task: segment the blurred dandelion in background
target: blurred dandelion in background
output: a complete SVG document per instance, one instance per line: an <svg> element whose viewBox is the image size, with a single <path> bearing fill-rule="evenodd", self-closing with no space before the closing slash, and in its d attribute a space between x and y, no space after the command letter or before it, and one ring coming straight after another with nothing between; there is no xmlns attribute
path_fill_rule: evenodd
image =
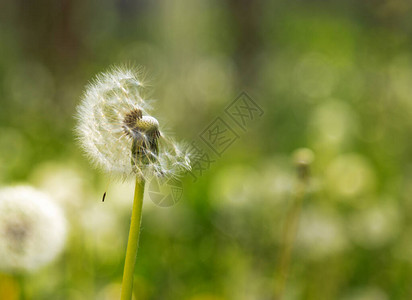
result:
<svg viewBox="0 0 412 300"><path fill-rule="evenodd" d="M371 203L362 209L360 209L355 212L349 217L347 225L347 230L350 237L353 241L356 244L367 249L374 249L382 247L397 239L399 235L400 229L402 222L402 218L397 205L394 201L383 199L376 199L375 201L371 201Z"/></svg>
<svg viewBox="0 0 412 300"><path fill-rule="evenodd" d="M61 252L64 246L66 238L66 220L60 208L53 203L47 195L28 186L3 187L0 192L0 269L5 272L29 272L34 271L54 260Z"/></svg>
<svg viewBox="0 0 412 300"><path fill-rule="evenodd" d="M316 260L321 260L334 255L338 255L348 248L349 244L345 235L343 224L343 221L337 213L332 211L312 208L313 209L306 209L302 214L300 221L296 244L296 248L300 255L306 258Z"/></svg>

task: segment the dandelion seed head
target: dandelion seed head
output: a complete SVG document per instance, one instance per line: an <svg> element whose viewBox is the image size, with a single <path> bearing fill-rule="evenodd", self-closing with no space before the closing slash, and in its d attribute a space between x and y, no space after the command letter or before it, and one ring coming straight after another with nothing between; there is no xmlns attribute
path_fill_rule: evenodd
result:
<svg viewBox="0 0 412 300"><path fill-rule="evenodd" d="M314 159L314 154L311 149L305 148L300 148L296 150L295 150L293 154L293 159L295 164L297 168L298 177L302 180L307 180L310 174L310 166Z"/></svg>
<svg viewBox="0 0 412 300"><path fill-rule="evenodd" d="M149 116L145 116L136 121L136 127L140 128L141 130L149 132L154 130L158 130L159 126L159 124L157 120L153 117Z"/></svg>
<svg viewBox="0 0 412 300"><path fill-rule="evenodd" d="M128 69L115 68L97 76L95 80L87 87L77 113L78 125L76 129L79 140L84 150L95 166L102 169L111 174L116 174L125 177L135 174L145 178L152 176L176 176L179 172L190 169L190 161L187 153L174 141L163 133L160 124L150 113L152 109L149 101L143 99L141 95L143 84L139 79L136 71Z"/></svg>
<svg viewBox="0 0 412 300"><path fill-rule="evenodd" d="M314 158L314 154L313 151L307 148L300 148L296 150L295 150L293 154L293 159L295 164L298 165L309 165L313 162Z"/></svg>
<svg viewBox="0 0 412 300"><path fill-rule="evenodd" d="M15 187L8 187L0 189L0 270L7 272L24 272L33 271L42 266L54 260L63 248L65 242L66 232L66 221L60 209L51 201L47 195L28 186L17 186Z"/></svg>

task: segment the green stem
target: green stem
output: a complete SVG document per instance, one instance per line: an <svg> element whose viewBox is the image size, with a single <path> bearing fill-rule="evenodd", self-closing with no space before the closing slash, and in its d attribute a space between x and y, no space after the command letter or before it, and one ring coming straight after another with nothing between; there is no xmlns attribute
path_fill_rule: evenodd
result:
<svg viewBox="0 0 412 300"><path fill-rule="evenodd" d="M135 192L132 213L127 247L125 261L121 294L121 300L128 300L132 299L133 284L134 272L138 248L142 212L142 208L144 191L145 182L143 178L136 177Z"/></svg>
<svg viewBox="0 0 412 300"><path fill-rule="evenodd" d="M306 181L300 180L298 184L296 191L295 198L291 208L287 214L284 226L283 239L282 245L280 253L279 266L279 270L275 287L275 299L278 300L282 299L289 271L290 263L293 247L297 233L300 213L305 195Z"/></svg>
<svg viewBox="0 0 412 300"><path fill-rule="evenodd" d="M16 275L20 289L20 293L19 298L20 300L24 300L28 298L27 295L26 287L26 283L27 283L25 279L26 279L24 274L20 273Z"/></svg>

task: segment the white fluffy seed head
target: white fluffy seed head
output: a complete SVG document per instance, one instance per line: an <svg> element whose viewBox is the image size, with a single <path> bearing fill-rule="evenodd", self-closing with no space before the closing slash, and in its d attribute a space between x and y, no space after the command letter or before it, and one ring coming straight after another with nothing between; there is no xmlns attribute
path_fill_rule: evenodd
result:
<svg viewBox="0 0 412 300"><path fill-rule="evenodd" d="M47 195L28 186L18 186L14 187L8 187L0 189L0 270L11 273L33 271L54 260L63 248L66 238L66 221L59 207L51 201Z"/></svg>
<svg viewBox="0 0 412 300"><path fill-rule="evenodd" d="M142 84L133 70L116 68L97 76L95 80L87 87L77 113L78 125L76 129L79 140L84 150L95 166L101 168L107 172L125 177L135 174L144 178L152 176L175 176L182 171L190 169L190 162L188 154L177 144L162 133L157 120L149 114L150 106L148 102L141 97L140 92Z"/></svg>

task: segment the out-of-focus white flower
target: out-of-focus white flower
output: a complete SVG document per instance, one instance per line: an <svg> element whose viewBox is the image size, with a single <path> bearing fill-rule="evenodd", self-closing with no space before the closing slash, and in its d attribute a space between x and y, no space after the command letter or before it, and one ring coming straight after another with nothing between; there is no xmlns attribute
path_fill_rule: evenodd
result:
<svg viewBox="0 0 412 300"><path fill-rule="evenodd" d="M77 131L81 145L94 164L110 173L119 174L125 177L134 173L146 179L149 175L164 176L174 176L180 171L191 168L188 153L182 147L166 136L159 127L159 122L153 117L149 115L150 103L142 98L139 91L144 86L138 78L135 71L115 68L108 72L99 75L87 88L81 103L78 108L78 121Z"/></svg>
<svg viewBox="0 0 412 300"><path fill-rule="evenodd" d="M51 201L47 195L32 188L27 186L17 186L15 187L7 187L0 190L0 269L6 272L17 272L32 271L52 261L61 251L64 245L66 237L66 221L60 209Z"/></svg>
<svg viewBox="0 0 412 300"><path fill-rule="evenodd" d="M402 224L402 217L397 206L392 199L381 203L377 203L355 213L349 218L347 226L348 232L352 240L357 244L368 249L378 248L384 246L397 238L399 235Z"/></svg>
<svg viewBox="0 0 412 300"><path fill-rule="evenodd" d="M328 211L314 210L303 211L300 221L299 229L297 237L297 245L296 249L302 252L306 256L312 259L322 259L331 255L338 254L345 250L348 245L347 239L338 215Z"/></svg>

